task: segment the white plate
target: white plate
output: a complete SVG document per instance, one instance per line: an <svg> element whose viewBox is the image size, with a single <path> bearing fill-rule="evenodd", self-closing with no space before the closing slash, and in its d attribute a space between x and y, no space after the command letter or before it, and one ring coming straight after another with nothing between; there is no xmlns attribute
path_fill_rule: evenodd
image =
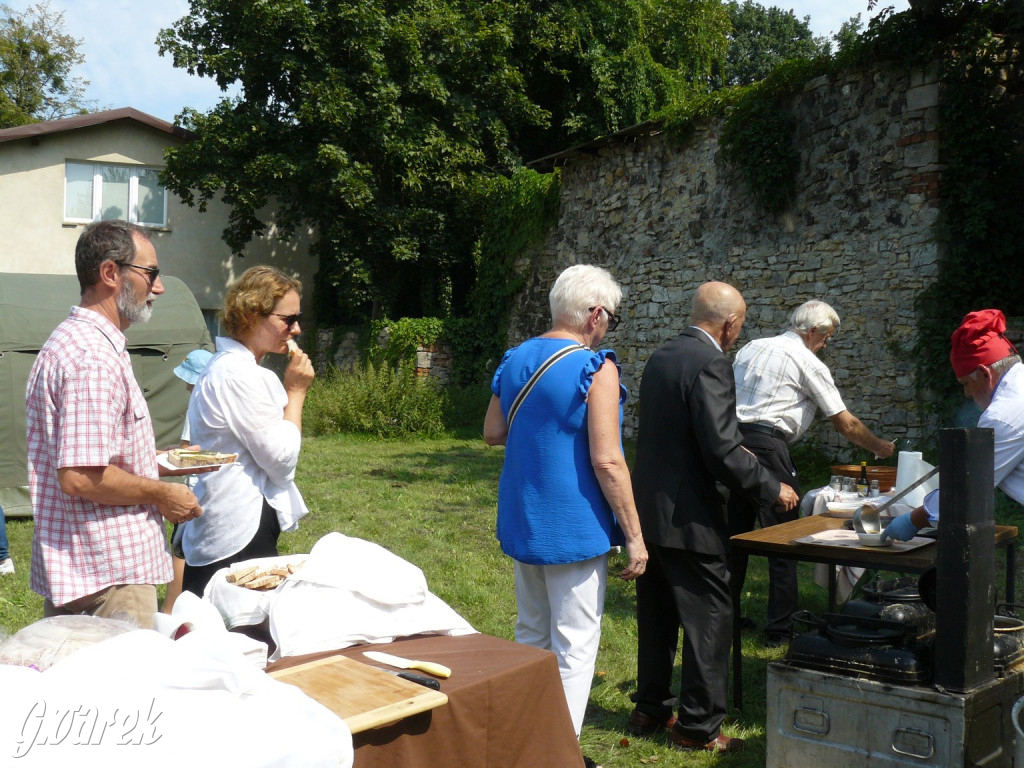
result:
<svg viewBox="0 0 1024 768"><path fill-rule="evenodd" d="M881 540L881 534L857 533L859 545L869 547L882 548L891 546L893 542L892 538L887 539L884 541Z"/></svg>
<svg viewBox="0 0 1024 768"><path fill-rule="evenodd" d="M200 469L207 469L211 467L221 467L236 463L236 461L215 464L203 465L200 467L180 467L171 463L167 457L167 453L161 453L157 455L157 461L158 465L170 471L179 472L185 471L187 473Z"/></svg>
<svg viewBox="0 0 1024 768"><path fill-rule="evenodd" d="M851 518L856 510L861 506L863 502L827 502L826 507L830 516L842 518Z"/></svg>

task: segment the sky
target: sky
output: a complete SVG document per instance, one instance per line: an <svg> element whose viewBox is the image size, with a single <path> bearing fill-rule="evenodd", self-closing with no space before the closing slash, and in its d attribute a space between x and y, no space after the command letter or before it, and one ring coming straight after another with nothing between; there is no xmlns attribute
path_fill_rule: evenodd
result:
<svg viewBox="0 0 1024 768"><path fill-rule="evenodd" d="M211 79L195 77L173 67L169 57L159 55L155 40L158 32L188 13L188 0L50 0L51 12L64 12L64 30L81 41L79 48L86 62L73 73L90 82L85 97L101 108L133 107L171 123L186 105L205 113L224 95ZM869 17L865 0L758 0L763 5L792 10L799 19L810 15L810 26L815 35L830 35L838 30L843 22L859 13L865 26ZM878 8L893 6L897 12L907 10L907 0L879 0ZM16 10L23 10L40 0L0 0Z"/></svg>

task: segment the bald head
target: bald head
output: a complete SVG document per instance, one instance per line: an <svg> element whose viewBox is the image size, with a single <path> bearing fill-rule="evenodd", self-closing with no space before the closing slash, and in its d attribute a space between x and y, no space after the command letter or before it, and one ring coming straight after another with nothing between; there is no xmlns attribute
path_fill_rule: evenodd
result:
<svg viewBox="0 0 1024 768"><path fill-rule="evenodd" d="M690 317L690 324L703 329L718 340L723 350L728 350L738 337L744 321L746 312L746 304L740 293L731 285L721 282L709 282L701 285L696 291Z"/></svg>

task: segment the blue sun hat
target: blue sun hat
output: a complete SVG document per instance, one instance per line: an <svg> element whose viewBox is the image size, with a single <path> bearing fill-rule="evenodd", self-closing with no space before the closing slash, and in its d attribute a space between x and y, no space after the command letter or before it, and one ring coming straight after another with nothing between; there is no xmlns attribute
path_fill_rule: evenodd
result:
<svg viewBox="0 0 1024 768"><path fill-rule="evenodd" d="M194 385L198 382L199 377L213 356L211 352L203 349L197 349L188 353L180 365L173 369L174 374L188 384Z"/></svg>

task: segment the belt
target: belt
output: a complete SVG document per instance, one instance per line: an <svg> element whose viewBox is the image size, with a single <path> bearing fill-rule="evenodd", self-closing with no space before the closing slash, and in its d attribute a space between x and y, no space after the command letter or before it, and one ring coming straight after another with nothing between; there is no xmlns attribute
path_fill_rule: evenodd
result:
<svg viewBox="0 0 1024 768"><path fill-rule="evenodd" d="M739 423L739 428L741 432L753 432L765 434L785 442L787 437L786 433L780 429L766 424L756 423Z"/></svg>

